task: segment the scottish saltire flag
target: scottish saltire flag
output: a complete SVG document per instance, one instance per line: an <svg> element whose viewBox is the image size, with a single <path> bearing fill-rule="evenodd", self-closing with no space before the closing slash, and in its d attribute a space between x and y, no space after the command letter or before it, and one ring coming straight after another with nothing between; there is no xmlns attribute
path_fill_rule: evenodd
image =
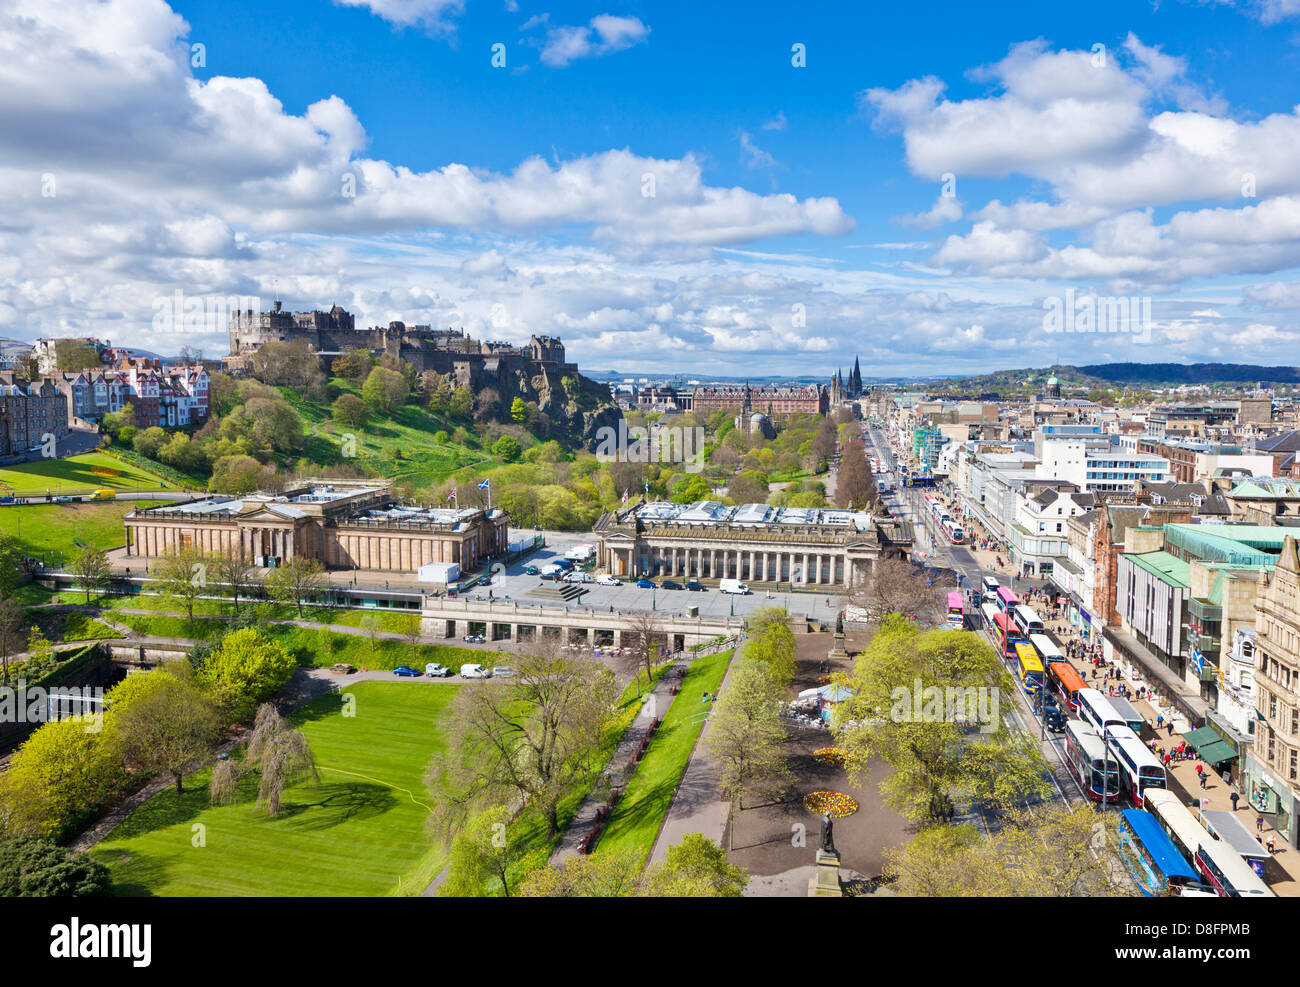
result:
<svg viewBox="0 0 1300 987"><path fill-rule="evenodd" d="M649 490L648 477L644 482L644 487L646 495L648 496Z"/></svg>
<svg viewBox="0 0 1300 987"><path fill-rule="evenodd" d="M485 479L478 484L478 489L490 489L490 479Z"/></svg>

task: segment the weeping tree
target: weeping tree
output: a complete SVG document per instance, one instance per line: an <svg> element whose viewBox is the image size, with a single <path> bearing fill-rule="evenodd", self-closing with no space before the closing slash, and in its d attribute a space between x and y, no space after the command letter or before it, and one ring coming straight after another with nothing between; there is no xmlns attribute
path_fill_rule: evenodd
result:
<svg viewBox="0 0 1300 987"><path fill-rule="evenodd" d="M210 797L215 804L234 804L240 780L247 774L256 771L259 775L257 803L272 817L278 816L283 806L283 792L294 782L308 780L318 784L319 775L312 751L303 732L291 727L272 704L264 703L258 709L242 763L231 760L220 761L212 772L209 785Z"/></svg>

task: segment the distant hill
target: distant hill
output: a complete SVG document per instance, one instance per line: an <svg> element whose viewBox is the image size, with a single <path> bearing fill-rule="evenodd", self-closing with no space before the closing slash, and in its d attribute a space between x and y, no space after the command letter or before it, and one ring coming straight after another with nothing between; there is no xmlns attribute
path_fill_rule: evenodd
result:
<svg viewBox="0 0 1300 987"><path fill-rule="evenodd" d="M1188 364L1158 363L1111 363L1074 367L1080 374L1117 384L1138 384L1142 385L1236 383L1252 384L1261 381L1284 383L1300 383L1300 367L1210 363Z"/></svg>

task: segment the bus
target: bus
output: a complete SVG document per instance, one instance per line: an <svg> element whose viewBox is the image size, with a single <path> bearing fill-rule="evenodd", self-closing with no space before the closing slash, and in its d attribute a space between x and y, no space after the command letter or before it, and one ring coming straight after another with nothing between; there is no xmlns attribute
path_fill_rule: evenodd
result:
<svg viewBox="0 0 1300 987"><path fill-rule="evenodd" d="M1127 726L1136 734L1140 736L1144 720L1142 716L1130 702L1124 697L1107 697L1112 707L1119 716L1123 717Z"/></svg>
<svg viewBox="0 0 1300 987"><path fill-rule="evenodd" d="M1011 621L1005 613L999 612L994 617L994 621L991 632L997 644L1000 654L1007 659L1014 659L1016 655L1014 648L1015 643L1019 640L1018 633Z"/></svg>
<svg viewBox="0 0 1300 987"><path fill-rule="evenodd" d="M1015 623L1026 640L1030 640L1030 635L1045 633L1045 627L1043 622L1032 609L1027 606L1021 604L1016 606L1012 612Z"/></svg>
<svg viewBox="0 0 1300 987"><path fill-rule="evenodd" d="M996 602L1000 610L1004 613L1012 613L1015 607L1020 605L1021 601L1017 598L1013 592L1005 587L1000 586L995 592Z"/></svg>
<svg viewBox="0 0 1300 987"><path fill-rule="evenodd" d="M1014 645L1017 675L1026 694L1035 695L1044 687L1044 672L1042 664L1032 645L1024 641L1017 641Z"/></svg>
<svg viewBox="0 0 1300 987"><path fill-rule="evenodd" d="M980 611L983 621L983 627L991 633L995 631L995 621L1000 612L994 604L986 602L980 606Z"/></svg>
<svg viewBox="0 0 1300 987"><path fill-rule="evenodd" d="M1139 891L1146 897L1160 897L1181 894L1184 889L1199 890L1202 882L1197 874L1163 830L1154 817L1140 810L1130 809L1122 812L1117 828L1119 854Z"/></svg>
<svg viewBox="0 0 1300 987"><path fill-rule="evenodd" d="M1114 709L1107 698L1100 691L1093 688L1085 688L1077 691L1079 717L1086 722L1100 735L1104 735L1110 728L1121 727L1127 728L1127 722Z"/></svg>
<svg viewBox="0 0 1300 987"><path fill-rule="evenodd" d="M1146 791L1153 789L1165 789L1167 785L1166 771L1163 765L1149 747L1140 741L1134 732L1126 726L1115 726L1106 730L1103 738L1119 762L1122 787L1135 807L1143 808Z"/></svg>
<svg viewBox="0 0 1300 987"><path fill-rule="evenodd" d="M1079 708L1079 692L1087 687L1083 679L1068 662L1046 660L1044 664L1047 683L1060 699L1063 707L1076 714Z"/></svg>
<svg viewBox="0 0 1300 987"><path fill-rule="evenodd" d="M964 602L961 592L954 590L947 593L947 626L957 629L964 629L965 625L964 608Z"/></svg>
<svg viewBox="0 0 1300 987"><path fill-rule="evenodd" d="M1079 720L1068 720L1065 733L1066 759L1070 769L1086 796L1092 800L1118 803L1120 796L1120 781L1117 760L1109 754L1105 745L1091 727Z"/></svg>
<svg viewBox="0 0 1300 987"><path fill-rule="evenodd" d="M984 576L981 581L981 587L984 598L989 602L995 602L997 590L1000 588L1000 584L995 577L989 576Z"/></svg>
<svg viewBox="0 0 1300 987"><path fill-rule="evenodd" d="M1029 639L1030 643L1034 645L1044 663L1045 667L1053 663L1066 662L1066 657L1056 646L1046 634L1030 634Z"/></svg>
<svg viewBox="0 0 1300 987"><path fill-rule="evenodd" d="M960 545L964 542L965 535L963 530L960 525L950 519L946 518L942 522L943 529L952 543Z"/></svg>
<svg viewBox="0 0 1300 987"><path fill-rule="evenodd" d="M1250 833L1233 812L1199 809L1196 817L1211 837L1223 840L1236 851L1259 877L1263 878L1266 872L1267 862L1271 855L1263 845Z"/></svg>
<svg viewBox="0 0 1300 987"><path fill-rule="evenodd" d="M1145 806L1184 856L1191 862L1206 884L1220 896L1274 897L1275 895L1228 841L1214 838L1173 793L1151 790Z"/></svg>

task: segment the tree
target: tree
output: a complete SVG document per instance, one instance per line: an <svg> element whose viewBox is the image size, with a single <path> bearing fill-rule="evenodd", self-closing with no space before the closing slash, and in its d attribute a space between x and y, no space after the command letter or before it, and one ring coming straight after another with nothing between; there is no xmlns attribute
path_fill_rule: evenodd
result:
<svg viewBox="0 0 1300 987"><path fill-rule="evenodd" d="M403 637L410 646L412 664L416 663L418 659L418 645L422 630L422 617L418 612L402 615L399 625Z"/></svg>
<svg viewBox="0 0 1300 987"><path fill-rule="evenodd" d="M188 622L192 624L194 619L194 604L207 592L209 561L204 553L192 548L179 547L154 562L154 574L159 581L159 589L164 596L178 604L185 610Z"/></svg>
<svg viewBox="0 0 1300 987"><path fill-rule="evenodd" d="M299 617L303 616L303 603L319 595L325 583L323 567L319 560L297 557L271 570L264 582L266 590L273 598L282 603L295 605Z"/></svg>
<svg viewBox="0 0 1300 987"><path fill-rule="evenodd" d="M926 827L907 844L887 850L883 876L895 894L906 897L1031 897L1132 896L1137 892L1125 876L1125 866L1116 853L1116 841L1091 809L1051 804L1036 806L1033 815L1021 809L1007 814L990 837L982 837L972 825Z"/></svg>
<svg viewBox="0 0 1300 987"><path fill-rule="evenodd" d="M266 703L259 707L246 750L244 765L259 772L258 804L264 807L271 817L277 816L281 810L284 789L295 781L309 779L318 784L319 776L312 752L304 734L290 727L273 705Z"/></svg>
<svg viewBox="0 0 1300 987"><path fill-rule="evenodd" d="M305 339L285 342L274 341L263 344L252 356L252 373L258 380L271 385L307 389L319 387L324 379L320 358Z"/></svg>
<svg viewBox="0 0 1300 987"><path fill-rule="evenodd" d="M163 445L168 439L167 433L160 426L153 426L135 434L133 441L133 447L135 452L143 457L156 460Z"/></svg>
<svg viewBox="0 0 1300 987"><path fill-rule="evenodd" d="M762 472L755 470L750 470L741 473L732 479L728 486L728 497L738 504L766 502L769 491L767 477Z"/></svg>
<svg viewBox="0 0 1300 987"><path fill-rule="evenodd" d="M494 895L499 887L502 896L510 897L514 888L532 868L527 865L532 856L535 866L544 861L545 850L535 855L530 853L528 843L511 824L511 811L504 805L494 805L474 817L456 835L452 842L447 868L447 876L437 893L443 897L480 897Z"/></svg>
<svg viewBox="0 0 1300 987"><path fill-rule="evenodd" d="M13 756L7 771L0 774L0 833L7 836L33 836L59 839L78 821L94 813L116 788L122 777L121 762L112 743L108 743L107 730L90 731L79 717L47 722L35 730Z"/></svg>
<svg viewBox="0 0 1300 987"><path fill-rule="evenodd" d="M19 585L27 581L27 574L23 562L25 551L12 534L5 532L0 534L0 597L5 597L13 593Z"/></svg>
<svg viewBox="0 0 1300 987"><path fill-rule="evenodd" d="M879 497L862 441L851 441L845 444L835 480L835 494L837 503L841 506L855 510L867 510L879 503Z"/></svg>
<svg viewBox="0 0 1300 987"><path fill-rule="evenodd" d="M173 776L178 796L183 792L183 779L186 768L207 756L220 735L221 723L212 705L193 685L162 669L133 677L151 679L150 688L127 703L115 703L112 709L114 734L125 761L147 772L164 772Z"/></svg>
<svg viewBox="0 0 1300 987"><path fill-rule="evenodd" d="M689 833L684 835L681 842L668 848L663 864L651 870L644 883L646 895L656 897L741 897L749 881L748 875L742 868L729 864L721 847L700 833Z"/></svg>
<svg viewBox="0 0 1300 987"><path fill-rule="evenodd" d="M232 597L232 612L238 615L241 595L246 595L245 591L251 588L255 581L253 565L246 559L241 547L233 547L222 551L211 557L212 574Z"/></svg>
<svg viewBox="0 0 1300 987"><path fill-rule="evenodd" d="M566 657L546 650L548 642L539 642L538 652L520 657L514 664L518 674L505 684L463 686L453 703L455 711L446 734L446 751L435 756L426 775L426 784L439 805L438 815L448 831L485 805L523 803L545 820L550 837L559 831L558 803L595 775L603 728L616 707L618 689L611 672L599 662Z"/></svg>
<svg viewBox="0 0 1300 987"><path fill-rule="evenodd" d="M714 492L708 481L701 473L688 473L673 487L671 497L672 503L687 504L711 498Z"/></svg>
<svg viewBox="0 0 1300 987"><path fill-rule="evenodd" d="M641 868L637 853L631 850L617 850L594 855L580 855L534 871L518 891L522 897L635 897L641 890Z"/></svg>
<svg viewBox="0 0 1300 987"><path fill-rule="evenodd" d="M344 393L335 400L331 407L332 417L341 424L351 428L359 428L364 425L370 413L369 406L362 399L351 393Z"/></svg>
<svg viewBox="0 0 1300 987"><path fill-rule="evenodd" d="M660 623L652 613L641 613L630 618L629 630L625 632L625 641L629 640L638 683L641 669L646 673L645 689L649 689L653 683L653 669L661 657L660 651L666 639L666 635Z"/></svg>
<svg viewBox="0 0 1300 987"><path fill-rule="evenodd" d="M6 596L0 599L0 670L0 685L9 683L9 660L19 649L25 637L26 627L26 616L24 610L13 597Z"/></svg>
<svg viewBox="0 0 1300 987"><path fill-rule="evenodd" d="M334 374L351 382L356 386L360 386L375 365L370 351L363 349L355 349L335 359L332 364L331 369Z"/></svg>
<svg viewBox="0 0 1300 987"><path fill-rule="evenodd" d="M256 703L269 699L278 693L288 681L297 667L296 660L277 642L267 638L254 628L235 630L225 637L218 648L209 655L198 670L197 681L231 719L242 719L251 713Z"/></svg>
<svg viewBox="0 0 1300 987"><path fill-rule="evenodd" d="M796 656L797 644L787 622L789 615L781 608L764 608L750 618L757 621L749 625L749 634L742 653L744 659L765 665L771 672L775 681L783 688L787 688L793 681L796 670ZM784 619L771 619L763 621L761 615L773 611L786 615Z"/></svg>
<svg viewBox="0 0 1300 987"><path fill-rule="evenodd" d="M1012 695L1016 685L992 649L972 632L941 630L921 632L910 620L891 614L858 657L847 685L855 693L837 706L834 730L852 776L859 777L874 760L882 760L892 769L879 787L887 804L914 821L937 821L951 814L953 793L960 791L999 806L1011 806L1048 793L1047 772L1039 749L1028 737L1009 730L999 713L999 696Z"/></svg>
<svg viewBox="0 0 1300 987"><path fill-rule="evenodd" d="M720 781L723 793L729 799L731 815L743 808L743 800L746 794L774 795L782 791L791 778L784 751L786 735L779 715L785 699L785 689L768 663L743 659L730 673L726 689L713 715L707 742L711 753L720 767Z"/></svg>
<svg viewBox="0 0 1300 987"><path fill-rule="evenodd" d="M38 625L33 624L29 631L26 648L27 656L25 663L25 667L29 675L33 678L37 677L54 664L54 657L53 644L47 639Z"/></svg>
<svg viewBox="0 0 1300 987"><path fill-rule="evenodd" d="M512 463L519 459L522 449L520 442L512 435L503 435L493 443L491 450L493 455L507 463Z"/></svg>
<svg viewBox="0 0 1300 987"><path fill-rule="evenodd" d="M362 398L371 407L385 414L389 414L403 403L409 394L409 386L404 376L399 372L381 367L374 367L369 373L361 389Z"/></svg>
<svg viewBox="0 0 1300 987"><path fill-rule="evenodd" d="M48 840L28 837L0 841L0 897L40 897L44 898L99 897L107 895L111 888L110 872L106 865L85 854L66 849Z"/></svg>
<svg viewBox="0 0 1300 987"><path fill-rule="evenodd" d="M527 416L527 409L525 403L521 397L516 396L511 402L510 411L510 416L513 421L520 423L524 422Z"/></svg>
<svg viewBox="0 0 1300 987"><path fill-rule="evenodd" d="M75 574L86 594L86 602L90 603L93 595L100 595L111 581L111 572L105 551L89 546L78 549L73 555L70 564L71 571Z"/></svg>
<svg viewBox="0 0 1300 987"><path fill-rule="evenodd" d="M378 616L373 614L367 614L362 617L360 621L360 627L365 633L370 645L370 651L373 658L377 649L378 635L381 628L381 622Z"/></svg>
<svg viewBox="0 0 1300 987"><path fill-rule="evenodd" d="M878 622L890 614L898 614L925 623L935 620L939 617L941 601L952 583L950 574L927 575L926 570L909 560L897 558L883 558L873 562L865 580L861 581L849 597L849 604L863 611L868 620Z"/></svg>

